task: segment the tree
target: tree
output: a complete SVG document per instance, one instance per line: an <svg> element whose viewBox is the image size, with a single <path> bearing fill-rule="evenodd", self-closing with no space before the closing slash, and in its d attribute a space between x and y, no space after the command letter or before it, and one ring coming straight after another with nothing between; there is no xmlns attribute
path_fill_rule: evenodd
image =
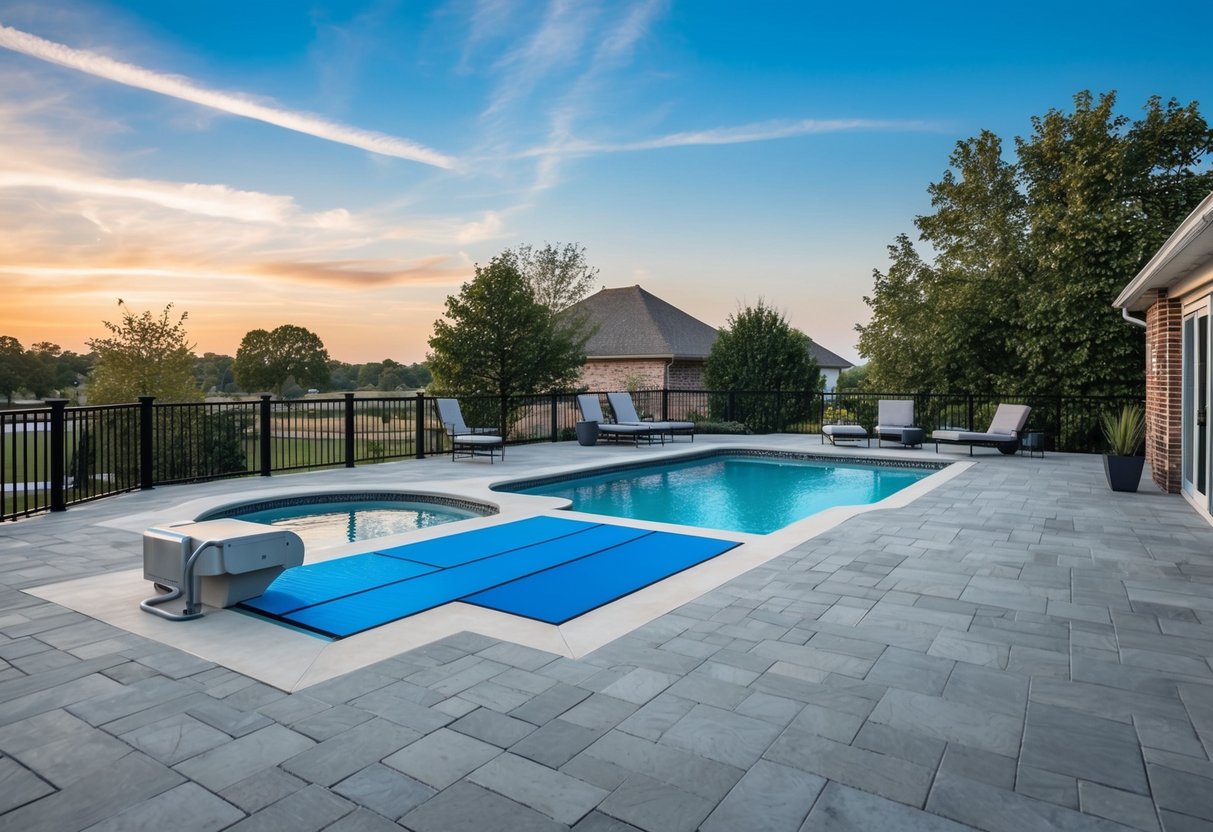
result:
<svg viewBox="0 0 1213 832"><path fill-rule="evenodd" d="M863 364L841 371L836 384L836 391L841 392L862 390L871 388L868 378L868 364Z"/></svg>
<svg viewBox="0 0 1213 832"><path fill-rule="evenodd" d="M6 396L8 403L12 403L13 393L25 386L28 369L28 362L25 351L21 344L16 338L9 336L0 336L0 391Z"/></svg>
<svg viewBox="0 0 1213 832"><path fill-rule="evenodd" d="M305 328L289 324L280 326L271 331L256 329L246 333L238 349L233 366L236 382L247 392L269 390L280 396L288 379L293 379L295 384L304 387L319 387L327 384L329 379L329 356L320 338Z"/></svg>
<svg viewBox="0 0 1213 832"><path fill-rule="evenodd" d="M234 358L230 356L208 352L196 360L195 367L195 377L201 389L206 393L226 393L235 392L236 386L233 368Z"/></svg>
<svg viewBox="0 0 1213 832"><path fill-rule="evenodd" d="M571 388L585 359L585 336L559 324L549 308L538 302L530 285L520 271L515 253L507 250L482 267L477 264L475 278L446 300L446 320L436 320L430 342L429 366L433 374L433 390L457 396L491 395L501 397L501 425L508 425L507 397Z"/></svg>
<svg viewBox="0 0 1213 832"><path fill-rule="evenodd" d="M194 358L184 325L188 313L182 312L179 317L171 318L173 304L169 303L158 317L147 310L137 316L119 299L122 316L121 323L102 322L111 336L86 341L97 357L89 379L88 398L90 404L124 403L136 401L140 395L155 396L160 402L181 402L198 400L202 397L193 375Z"/></svg>
<svg viewBox="0 0 1213 832"><path fill-rule="evenodd" d="M357 387L357 380L358 370L357 366L348 363L335 360L329 360L329 388L337 391L354 391Z"/></svg>
<svg viewBox="0 0 1213 832"><path fill-rule="evenodd" d="M531 288L536 301L557 314L586 297L592 289L600 270L589 266L586 260L584 247L573 243L546 243L543 248L537 250L528 244L520 245L513 252L519 270Z"/></svg>
<svg viewBox="0 0 1213 832"><path fill-rule="evenodd" d="M900 235L890 250L891 265L886 274L875 272L874 292L864 299L873 312L869 324L859 326L859 352L869 359L868 387L889 391L996 392L1007 394L1140 395L1144 360L1141 335L1123 324L1111 300L1213 185L1213 173L1201 164L1213 148L1213 133L1195 105L1150 98L1143 118L1135 122L1115 113L1115 93L1095 97L1084 91L1075 96L1073 113L1054 110L1032 120L1032 135L1015 139L1015 160L1004 159L1002 141L989 131L957 144L942 180L929 186L934 212L914 220L921 239L934 253L931 261L923 261L908 236Z"/></svg>
<svg viewBox="0 0 1213 832"><path fill-rule="evenodd" d="M761 432L780 430L807 415L813 393L819 389L820 373L811 353L809 337L791 326L782 314L760 299L756 306L746 306L730 316L713 345L705 365L705 382L709 389L721 391L747 391L746 395L733 397L733 419L745 423L750 429ZM717 397L714 417L727 418L728 414L722 412L728 397Z"/></svg>

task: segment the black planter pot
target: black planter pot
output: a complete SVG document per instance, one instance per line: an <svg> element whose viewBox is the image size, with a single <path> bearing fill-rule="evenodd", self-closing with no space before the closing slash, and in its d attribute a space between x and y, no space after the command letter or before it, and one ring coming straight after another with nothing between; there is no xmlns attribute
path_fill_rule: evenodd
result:
<svg viewBox="0 0 1213 832"><path fill-rule="evenodd" d="M1113 491L1126 492L1137 492L1145 461L1143 456L1126 456L1106 455L1103 457L1106 476L1110 487Z"/></svg>
<svg viewBox="0 0 1213 832"><path fill-rule="evenodd" d="M594 421L578 421L575 425L575 431L579 444L583 446L590 446L595 445L599 435L599 429L598 422Z"/></svg>

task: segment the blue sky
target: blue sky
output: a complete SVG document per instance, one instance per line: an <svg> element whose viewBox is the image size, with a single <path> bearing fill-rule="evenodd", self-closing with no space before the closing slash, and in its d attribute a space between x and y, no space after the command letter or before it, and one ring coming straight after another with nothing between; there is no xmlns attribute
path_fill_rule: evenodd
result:
<svg viewBox="0 0 1213 832"><path fill-rule="evenodd" d="M580 242L608 288L636 283L715 326L742 304L764 298L817 341L851 360L873 268L885 267L885 247L930 207L925 188L942 174L954 142L989 128L1007 139L1030 132L1030 116L1068 106L1078 90L1119 91L1121 110L1134 117L1149 95L1207 100L1213 63L1206 41L1213 15L1206 4L1173 3L1155 11L1140 3L866 4L675 2L464 0L453 2L0 2L0 275L10 290L0 312L0 333L80 349L116 316L119 296L138 311L176 302L200 351L234 352L244 331L292 322L317 331L336 359L421 361L432 324L476 264L517 243Z"/></svg>

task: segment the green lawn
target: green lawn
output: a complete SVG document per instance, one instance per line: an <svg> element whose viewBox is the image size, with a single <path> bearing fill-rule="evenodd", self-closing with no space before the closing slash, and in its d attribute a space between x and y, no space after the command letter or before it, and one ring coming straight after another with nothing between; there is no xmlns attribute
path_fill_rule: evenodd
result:
<svg viewBox="0 0 1213 832"><path fill-rule="evenodd" d="M49 462L46 456L49 444L41 444L48 436L42 432L0 433L0 441L3 445L0 453L3 457L3 483L10 483L29 480L37 482L45 481Z"/></svg>
<svg viewBox="0 0 1213 832"><path fill-rule="evenodd" d="M3 507L1 516L8 516L16 512L23 511L28 508L34 508L40 505L49 505L49 492L41 491L31 491L27 494L23 492L14 493L5 493L2 500Z"/></svg>

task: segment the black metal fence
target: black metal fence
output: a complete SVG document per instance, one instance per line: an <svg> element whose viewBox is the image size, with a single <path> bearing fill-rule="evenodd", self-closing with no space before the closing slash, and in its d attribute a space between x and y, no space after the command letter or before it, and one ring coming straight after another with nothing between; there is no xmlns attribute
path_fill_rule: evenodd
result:
<svg viewBox="0 0 1213 832"><path fill-rule="evenodd" d="M67 408L67 400L50 400L41 408L0 411L0 519L14 519L120 493L169 484L417 458L445 452L450 446L431 396L360 398L349 392L338 398L273 401L267 394L259 400L216 403L157 404L148 396L133 404ZM647 390L632 394L641 418L696 421L701 431L744 430L756 433L819 433L823 424L857 424L873 428L881 399L913 399L917 423L928 430L939 428L986 429L999 402L1022 403L1033 407L1026 430L1045 433L1051 450L1086 453L1103 450L1100 416L1141 401L1135 398L1043 396L1016 397L938 394L729 392L693 390ZM580 415L574 393L499 397L470 397L459 400L468 426L496 426L512 445L573 440ZM610 412L605 394L599 394L605 414Z"/></svg>

